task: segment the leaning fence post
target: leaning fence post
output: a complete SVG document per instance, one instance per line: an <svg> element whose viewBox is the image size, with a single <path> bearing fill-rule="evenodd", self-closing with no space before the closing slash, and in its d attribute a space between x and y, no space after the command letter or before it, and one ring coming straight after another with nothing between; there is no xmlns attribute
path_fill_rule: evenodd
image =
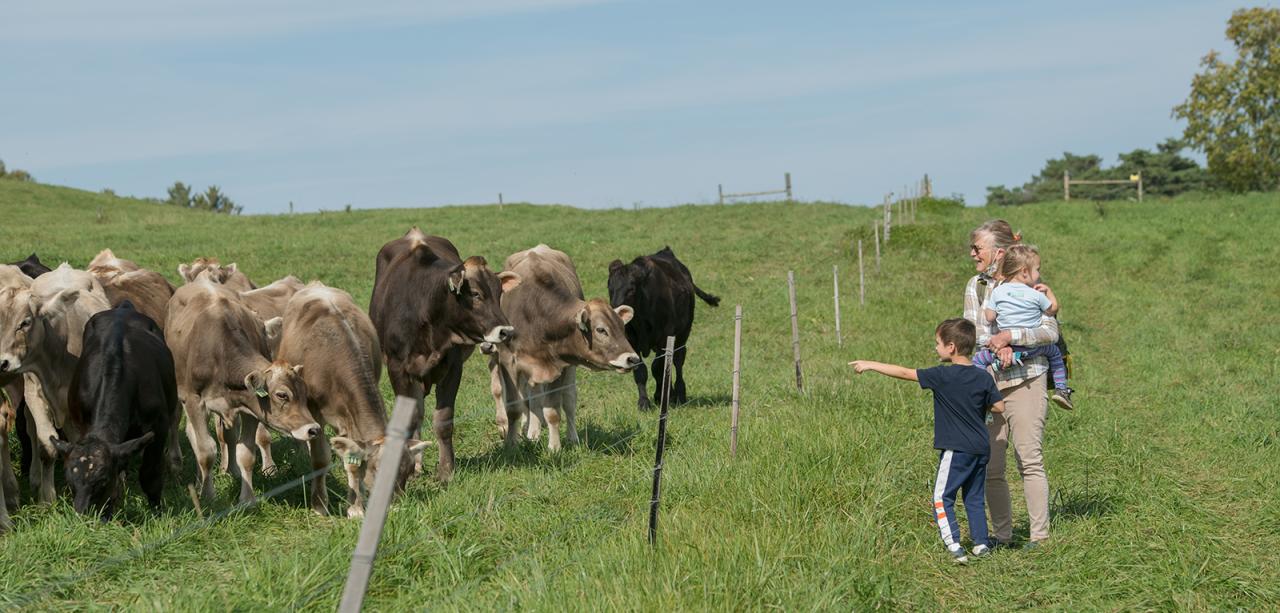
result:
<svg viewBox="0 0 1280 613"><path fill-rule="evenodd" d="M874 224L875 250L875 270L878 275L880 272L880 227L878 219Z"/></svg>
<svg viewBox="0 0 1280 613"><path fill-rule="evenodd" d="M722 184L718 184L718 190L719 198L718 203L723 206L724 200L723 188Z"/></svg>
<svg viewBox="0 0 1280 613"><path fill-rule="evenodd" d="M860 306L865 306L865 279L863 261L863 254L862 241L861 238L858 242L858 253L859 275L860 289L859 293L860 301Z"/></svg>
<svg viewBox="0 0 1280 613"><path fill-rule="evenodd" d="M341 613L353 613L361 610L393 492L398 476L398 471L390 468L378 472L373 489L369 497L366 512L355 549L352 554L352 562L339 607ZM397 395L390 424L387 426L381 461L383 467L398 467L405 449L411 417L420 409L422 400Z"/></svg>
<svg viewBox="0 0 1280 613"><path fill-rule="evenodd" d="M842 346L841 324L840 303L838 265L833 265L833 292L835 319L835 330L837 338L837 345Z"/></svg>
<svg viewBox="0 0 1280 613"><path fill-rule="evenodd" d="M797 390L803 394L803 382L800 351L800 342L798 325L794 275L794 271L788 271L788 286L790 306L790 312L795 370Z"/></svg>
<svg viewBox="0 0 1280 613"><path fill-rule="evenodd" d="M732 379L732 406L731 429L731 456L736 457L737 439L739 423L740 397L739 389L740 383L741 330L742 326L742 305L736 305L735 312L734 351Z"/></svg>
<svg viewBox="0 0 1280 613"><path fill-rule="evenodd" d="M668 416L670 389L670 376L674 354L675 336L668 336L666 342L664 365L660 398L660 412L653 479L648 536L649 544L653 546L656 542L660 492L660 486L666 435L666 427Z"/></svg>
<svg viewBox="0 0 1280 613"><path fill-rule="evenodd" d="M883 229L884 233L884 241L886 245L890 241L892 220L892 206L890 200L890 196L886 195L884 202L884 225Z"/></svg>
<svg viewBox="0 0 1280 613"><path fill-rule="evenodd" d="M785 189L787 197L787 201L790 202L793 200L792 190L791 175L788 171L785 174Z"/></svg>

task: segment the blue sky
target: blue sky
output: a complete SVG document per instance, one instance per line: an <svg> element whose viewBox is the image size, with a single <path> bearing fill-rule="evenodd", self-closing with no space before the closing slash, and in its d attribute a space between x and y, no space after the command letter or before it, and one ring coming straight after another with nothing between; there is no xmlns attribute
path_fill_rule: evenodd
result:
<svg viewBox="0 0 1280 613"><path fill-rule="evenodd" d="M249 213L336 209L494 202L501 191L506 200L597 207L714 202L718 183L735 192L780 187L784 170L792 173L798 199L870 203L929 172L937 191L981 204L987 184L1020 184L1062 151L1100 154L1111 164L1118 152L1153 145L1182 131L1169 110L1184 98L1200 58L1210 49L1228 50L1222 31L1235 4L1215 1L915 3L545 0L343 3L308 0L280 1L67 0L6 6L0 30L0 159L49 183L160 198L176 179L200 188L217 183Z"/></svg>

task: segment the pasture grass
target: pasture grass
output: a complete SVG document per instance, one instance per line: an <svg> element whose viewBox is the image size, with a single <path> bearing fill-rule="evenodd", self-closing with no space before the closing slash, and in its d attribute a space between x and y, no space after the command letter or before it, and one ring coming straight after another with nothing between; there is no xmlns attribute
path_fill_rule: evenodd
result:
<svg viewBox="0 0 1280 613"><path fill-rule="evenodd" d="M573 256L589 296L604 296L607 264L672 246L702 287L724 299L718 310L699 303L687 370L690 403L671 412L658 546L645 543L657 415L637 412L631 377L599 372L579 376L581 445L550 455L540 443L502 450L483 359L468 362L457 410L458 471L447 488L426 477L413 481L390 514L368 599L370 609L696 610L873 608L1273 609L1280 600L1279 417L1274 401L1280 338L1277 316L1280 210L1272 194L1133 203L1060 202L996 210L924 205L916 225L895 227L879 274L874 274L870 229L875 211L832 204L763 204L587 211L555 206L460 207L279 216L223 217L57 187L0 181L0 257L9 262L36 250L46 263L82 266L103 246L177 281L176 265L205 254L236 262L260 285L290 273L344 289L367 305L378 247L414 226L450 238L464 255L484 255L496 269L509 253L545 242ZM1062 300L1062 327L1075 357L1076 412L1051 408L1044 447L1053 507L1051 544L1035 552L1005 551L966 567L953 566L932 524L930 480L935 471L930 394L908 384L870 375L855 378L845 363L855 357L930 366L933 327L961 310L963 285L972 272L966 251L968 229L997 215L1007 218L1044 252L1043 272ZM0 537L0 607L225 610L334 609L339 598L360 522L311 514L301 487L214 520L198 518L184 490L194 473L188 448L186 474L167 485L165 511L152 515L132 482L127 508L107 525L77 516L65 501L46 508L23 504L12 533ZM738 458L727 455L734 303L744 305L743 414ZM796 270L807 392L794 390L785 276ZM276 441L279 476L255 478L260 493L307 473L308 458L295 444ZM834 343L831 265L842 273L844 347ZM852 240L866 239L867 305L859 308ZM1020 482L1011 467L1016 535L1027 537ZM229 510L239 487L221 475L213 514ZM328 481L331 509L341 512L344 483L334 471Z"/></svg>

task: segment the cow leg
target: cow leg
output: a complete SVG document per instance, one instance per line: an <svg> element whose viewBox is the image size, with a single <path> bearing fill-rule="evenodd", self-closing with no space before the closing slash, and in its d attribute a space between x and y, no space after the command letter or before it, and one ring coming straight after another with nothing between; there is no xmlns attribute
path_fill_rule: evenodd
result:
<svg viewBox="0 0 1280 613"><path fill-rule="evenodd" d="M365 501L361 483L367 466L363 461L359 464L348 464L344 463L344 473L346 474L349 491L348 496L349 505L347 509L347 517L352 518L363 517L365 510Z"/></svg>
<svg viewBox="0 0 1280 613"><path fill-rule="evenodd" d="M277 467L273 460L271 448L272 438L266 426L259 422L255 435L255 442L262 456L263 460L262 473L266 476L271 476L277 473Z"/></svg>
<svg viewBox="0 0 1280 613"><path fill-rule="evenodd" d="M241 489L238 503L245 504L251 503L255 498L253 487L253 472L256 459L254 448L256 441L256 434L259 423L257 419L247 414L242 413L238 416L239 428L239 435L235 450L235 460L240 473Z"/></svg>
<svg viewBox="0 0 1280 613"><path fill-rule="evenodd" d="M663 350L656 352L651 368L652 373L655 380L655 390L652 398L654 405L660 405L665 364L665 347Z"/></svg>
<svg viewBox="0 0 1280 613"><path fill-rule="evenodd" d="M538 397L536 406L541 407L541 413L545 419L548 432L548 449L553 452L559 452L561 445L559 427L561 419L560 411L562 390L557 389L558 378L547 384L541 384L535 387L535 393Z"/></svg>
<svg viewBox="0 0 1280 613"><path fill-rule="evenodd" d="M443 380L436 388L436 408L433 418L433 427L439 448L439 463L437 469L437 479L442 482L447 482L451 479L455 464L455 456L453 443L455 403L466 355L454 348L449 363L449 369Z"/></svg>
<svg viewBox="0 0 1280 613"><path fill-rule="evenodd" d="M9 432L15 430L21 431L25 429L25 424L21 427L15 427L17 420L15 401L12 395L13 390L10 386L0 400L0 425L0 514L9 511L16 511L18 500L18 486L16 477L13 470L9 447ZM0 520L0 530L4 530L8 515L1 515Z"/></svg>
<svg viewBox="0 0 1280 613"><path fill-rule="evenodd" d="M514 448L521 436L521 416L527 412L527 395L522 392L522 388L500 367L496 374L499 380L501 397L499 401L498 410L507 424L507 428L504 433L504 444L507 449Z"/></svg>
<svg viewBox="0 0 1280 613"><path fill-rule="evenodd" d="M561 388L559 392L560 405L567 427L567 442L572 445L577 445L579 441L576 425L577 392L576 383L576 367L569 366L556 383Z"/></svg>
<svg viewBox="0 0 1280 613"><path fill-rule="evenodd" d="M490 391L495 403L495 420L501 436L506 440L508 434L510 421L508 417L502 376L500 372L501 366L497 363L496 358L491 357L489 366L490 370Z"/></svg>
<svg viewBox="0 0 1280 613"><path fill-rule="evenodd" d="M169 473L170 477L176 479L182 474L182 453L179 440L181 435L179 434L182 412L181 403L174 407L167 434L166 455L169 466Z"/></svg>
<svg viewBox="0 0 1280 613"><path fill-rule="evenodd" d="M28 378L23 388L28 407L28 432L34 440L33 444L32 471L30 476L31 486L37 493L37 501L42 504L50 504L55 500L54 469L57 453L49 441L51 436L58 437L58 433L50 418L50 408L44 396L42 386L33 383L34 378Z"/></svg>
<svg viewBox="0 0 1280 613"><path fill-rule="evenodd" d="M230 426L225 424L220 418L215 420L214 431L217 439L218 461L219 472L226 473L230 473L230 467L231 445L227 442L234 439L234 434L228 437Z"/></svg>
<svg viewBox="0 0 1280 613"><path fill-rule="evenodd" d="M142 463L139 469L139 479L140 485L152 509L157 511L161 508L164 477L164 473L166 466L166 446L169 438L165 436L157 436L144 448L142 456Z"/></svg>
<svg viewBox="0 0 1280 613"><path fill-rule="evenodd" d="M543 387L525 383L521 388L525 398L525 402L521 407L525 420L527 439L536 442L540 439L542 427L547 425L545 418L541 410L541 400L539 395Z"/></svg>
<svg viewBox="0 0 1280 613"><path fill-rule="evenodd" d="M676 349L673 356L674 360L675 378L670 398L670 404L677 405L687 403L686 388L683 371L683 367L686 359L687 349L686 344L689 337L676 338Z"/></svg>
<svg viewBox="0 0 1280 613"><path fill-rule="evenodd" d="M638 391L638 410L650 410L652 407L647 394L647 390L648 374L646 366L642 361L638 367L633 371L633 375Z"/></svg>
<svg viewBox="0 0 1280 613"><path fill-rule="evenodd" d="M323 434L307 442L310 453L312 471L318 470L329 464L332 453L327 439ZM321 473L312 478L311 508L317 515L327 516L327 498L326 473Z"/></svg>
<svg viewBox="0 0 1280 613"><path fill-rule="evenodd" d="M186 433L193 452L197 468L197 477L202 499L207 502L214 499L213 471L216 455L214 436L210 434L207 412L199 395L195 394L181 394L182 403L186 414ZM221 418L216 419L215 428L221 429Z"/></svg>

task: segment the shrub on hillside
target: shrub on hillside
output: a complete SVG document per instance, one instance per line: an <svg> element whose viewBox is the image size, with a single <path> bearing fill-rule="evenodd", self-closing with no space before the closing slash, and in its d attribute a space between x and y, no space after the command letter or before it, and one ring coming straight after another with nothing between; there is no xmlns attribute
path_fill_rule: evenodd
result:
<svg viewBox="0 0 1280 613"><path fill-rule="evenodd" d="M1110 168L1102 168L1102 158L1097 155L1076 155L1066 151L1062 157L1048 160L1040 172L1024 185L1011 188L1002 185L988 186L987 205L1016 205L1062 199L1064 173L1069 173L1073 180L1126 180L1133 174L1142 173L1144 195L1169 196L1211 189L1209 173L1194 161L1181 155L1186 143L1177 139L1167 139L1153 151L1138 149L1119 155L1119 164ZM1135 197L1135 186L1130 184L1084 185L1072 186L1072 194L1077 197L1099 200L1123 200Z"/></svg>

